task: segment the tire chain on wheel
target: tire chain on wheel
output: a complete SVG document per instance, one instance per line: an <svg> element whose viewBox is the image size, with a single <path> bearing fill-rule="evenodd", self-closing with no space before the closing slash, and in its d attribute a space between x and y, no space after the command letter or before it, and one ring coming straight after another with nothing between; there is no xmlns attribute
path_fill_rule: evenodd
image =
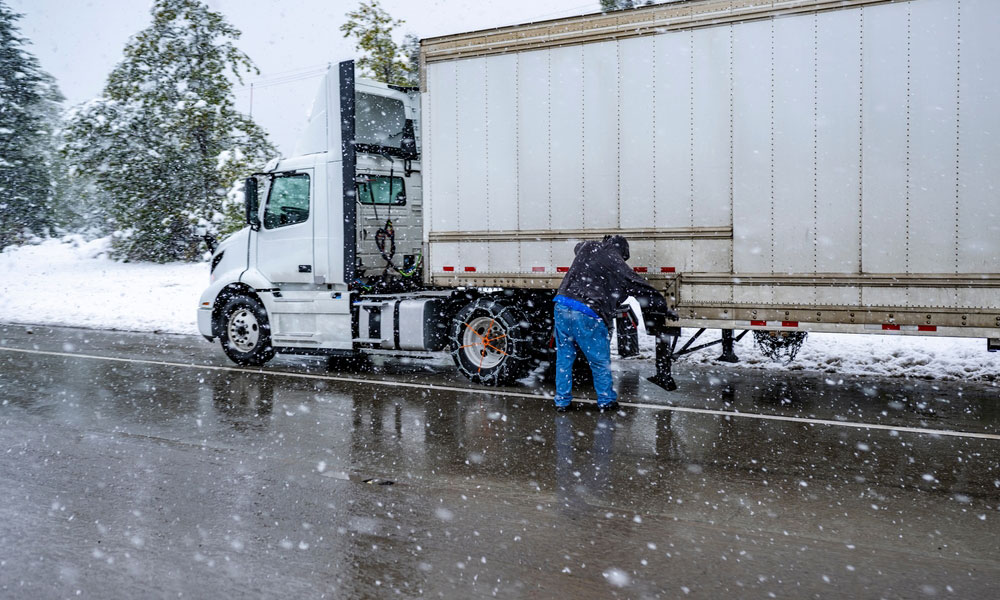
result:
<svg viewBox="0 0 1000 600"><path fill-rule="evenodd" d="M452 345L452 357L461 372L472 381L486 385L500 385L509 383L526 375L531 365L529 353L531 341L530 327L517 309L488 297L481 297L469 303L456 314L449 333ZM502 323L506 331L507 355L498 366L488 369L480 369L474 365L464 364L463 357L462 340L467 324L480 314L484 314L490 318Z"/></svg>

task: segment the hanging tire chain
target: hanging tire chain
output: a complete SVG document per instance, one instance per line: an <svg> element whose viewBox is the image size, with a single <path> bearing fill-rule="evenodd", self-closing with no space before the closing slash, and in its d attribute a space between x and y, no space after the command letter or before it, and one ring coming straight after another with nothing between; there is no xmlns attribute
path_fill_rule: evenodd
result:
<svg viewBox="0 0 1000 600"><path fill-rule="evenodd" d="M802 346L808 334L800 331L765 331L755 330L753 332L755 345L763 355L773 360L783 360L787 363L792 361Z"/></svg>

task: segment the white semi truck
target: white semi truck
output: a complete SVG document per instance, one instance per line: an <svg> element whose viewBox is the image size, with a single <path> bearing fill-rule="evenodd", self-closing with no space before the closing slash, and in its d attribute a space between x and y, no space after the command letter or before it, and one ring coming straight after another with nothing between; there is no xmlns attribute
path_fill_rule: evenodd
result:
<svg viewBox="0 0 1000 600"><path fill-rule="evenodd" d="M993 0L688 0L615 13L589 15L422 40L420 90L358 80L352 61L340 63L324 80L297 155L276 162L246 182L248 227L221 243L211 260L212 282L200 300L199 330L240 364L262 364L276 353L452 352L459 369L475 381L490 384L512 380L550 352L551 298L572 261L576 241L623 233L631 242L633 267L661 287L686 327L720 329L730 350L733 330L806 331L981 337L992 351L1000 345L1000 6ZM676 348L664 343L659 366L667 368Z"/></svg>

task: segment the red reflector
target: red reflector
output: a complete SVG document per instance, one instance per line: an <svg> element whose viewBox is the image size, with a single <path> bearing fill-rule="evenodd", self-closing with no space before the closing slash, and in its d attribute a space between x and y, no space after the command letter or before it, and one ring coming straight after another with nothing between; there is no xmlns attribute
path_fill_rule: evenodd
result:
<svg viewBox="0 0 1000 600"><path fill-rule="evenodd" d="M896 331L900 330L900 326L895 324L883 324L882 326L882 330L892 331Z"/></svg>
<svg viewBox="0 0 1000 600"><path fill-rule="evenodd" d="M634 267L634 271L637 273L645 273L649 270L648 269L647 267Z"/></svg>
<svg viewBox="0 0 1000 600"><path fill-rule="evenodd" d="M674 273L675 271L675 267L661 267L661 273Z"/></svg>
<svg viewBox="0 0 1000 600"><path fill-rule="evenodd" d="M568 272L569 268L570 267L558 267L556 268L557 272L563 273Z"/></svg>
<svg viewBox="0 0 1000 600"><path fill-rule="evenodd" d="M924 325L922 326L918 326L918 331L931 332L936 332L937 328L936 326L928 326Z"/></svg>
<svg viewBox="0 0 1000 600"><path fill-rule="evenodd" d="M545 272L545 267L532 267L532 272Z"/></svg>
<svg viewBox="0 0 1000 600"><path fill-rule="evenodd" d="M782 321L782 327L798 327L798 322L796 321Z"/></svg>
<svg viewBox="0 0 1000 600"><path fill-rule="evenodd" d="M765 321L758 320L756 321L752 321L750 322L751 326L766 326L767 322Z"/></svg>
<svg viewBox="0 0 1000 600"><path fill-rule="evenodd" d="M452 266L444 266L443 269L443 271L448 272L452 272L456 269Z"/></svg>
<svg viewBox="0 0 1000 600"><path fill-rule="evenodd" d="M477 267L467 266L463 268L465 272L476 272L476 268Z"/></svg>

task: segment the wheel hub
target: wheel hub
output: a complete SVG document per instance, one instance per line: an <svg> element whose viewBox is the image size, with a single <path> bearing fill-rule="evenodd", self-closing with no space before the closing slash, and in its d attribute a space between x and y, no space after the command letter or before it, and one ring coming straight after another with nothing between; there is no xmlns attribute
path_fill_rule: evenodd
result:
<svg viewBox="0 0 1000 600"><path fill-rule="evenodd" d="M240 308L231 314L227 327L227 331L230 342L241 352L251 352L256 346L260 338L259 324L255 315L248 308Z"/></svg>
<svg viewBox="0 0 1000 600"><path fill-rule="evenodd" d="M493 317L481 316L472 319L465 324L465 330L462 336L462 342L460 349L471 363L477 366L478 371L494 368L503 362L508 355L507 332L503 325Z"/></svg>

